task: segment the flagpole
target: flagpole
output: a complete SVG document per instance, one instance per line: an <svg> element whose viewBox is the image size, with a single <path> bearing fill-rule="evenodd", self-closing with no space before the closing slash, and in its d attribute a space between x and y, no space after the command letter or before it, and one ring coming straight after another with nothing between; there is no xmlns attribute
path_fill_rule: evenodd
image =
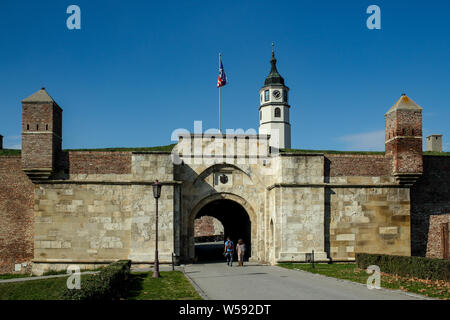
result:
<svg viewBox="0 0 450 320"><path fill-rule="evenodd" d="M221 85L219 88L219 131L221 134ZM221 60L221 53L219 53L219 68L220 70Z"/></svg>

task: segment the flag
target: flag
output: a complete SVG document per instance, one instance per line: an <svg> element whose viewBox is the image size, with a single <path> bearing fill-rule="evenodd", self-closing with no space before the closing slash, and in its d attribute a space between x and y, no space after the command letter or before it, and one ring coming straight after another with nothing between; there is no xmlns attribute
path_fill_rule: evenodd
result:
<svg viewBox="0 0 450 320"><path fill-rule="evenodd" d="M219 73L217 85L217 88L221 87L227 84L227 79L223 66L222 61L220 61Z"/></svg>

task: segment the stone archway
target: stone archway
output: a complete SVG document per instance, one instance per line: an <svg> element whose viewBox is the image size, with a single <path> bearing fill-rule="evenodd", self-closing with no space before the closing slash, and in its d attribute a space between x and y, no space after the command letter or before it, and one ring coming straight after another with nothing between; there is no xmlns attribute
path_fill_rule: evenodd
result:
<svg viewBox="0 0 450 320"><path fill-rule="evenodd" d="M256 234L257 226L256 215L253 209L246 200L234 194L228 193L217 193L206 197L198 202L190 213L188 223L188 235L189 257L192 261L195 256L194 227L194 220L198 217L205 215L212 216L221 221L224 226L224 237L229 236L235 242L241 237L247 244L248 252L247 258L256 256L257 249L256 248L257 239Z"/></svg>

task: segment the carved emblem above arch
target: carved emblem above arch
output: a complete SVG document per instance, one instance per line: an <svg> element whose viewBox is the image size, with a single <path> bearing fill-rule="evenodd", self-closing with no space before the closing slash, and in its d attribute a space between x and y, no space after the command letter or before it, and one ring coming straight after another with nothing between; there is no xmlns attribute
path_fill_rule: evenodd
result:
<svg viewBox="0 0 450 320"><path fill-rule="evenodd" d="M242 169L235 165L231 164L224 163L222 164L215 164L209 167L203 171L197 176L193 182L194 185L200 181L204 181L208 176L214 173L224 171L237 171L241 172L247 176L251 181L252 179L249 173L249 172L246 171Z"/></svg>

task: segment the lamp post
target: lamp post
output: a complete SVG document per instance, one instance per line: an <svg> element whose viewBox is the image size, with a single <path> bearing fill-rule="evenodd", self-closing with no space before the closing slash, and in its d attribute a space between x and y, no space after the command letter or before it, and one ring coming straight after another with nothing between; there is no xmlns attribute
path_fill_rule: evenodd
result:
<svg viewBox="0 0 450 320"><path fill-rule="evenodd" d="M156 180L152 187L153 187L153 194L156 201L156 230L155 237L156 235L155 252L155 265L154 269L153 278L160 278L159 269L158 246L158 199L160 198L161 192L161 187L162 187L158 180Z"/></svg>

